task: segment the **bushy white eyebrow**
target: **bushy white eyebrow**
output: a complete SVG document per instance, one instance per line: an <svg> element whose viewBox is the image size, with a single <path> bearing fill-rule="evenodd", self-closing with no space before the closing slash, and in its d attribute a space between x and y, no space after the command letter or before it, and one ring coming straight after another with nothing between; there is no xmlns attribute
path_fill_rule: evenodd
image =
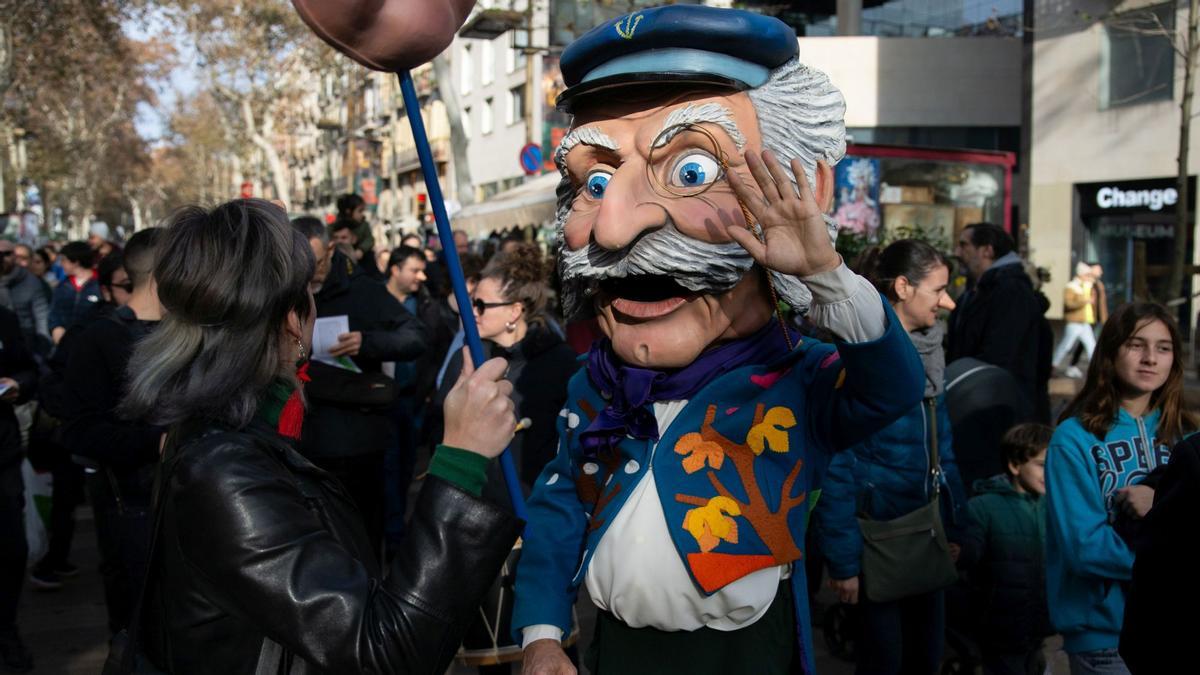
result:
<svg viewBox="0 0 1200 675"><path fill-rule="evenodd" d="M724 130L734 142L737 149L741 150L746 143L745 136L734 121L732 111L727 107L715 102L710 102L698 105L689 104L673 111L669 114L664 122L662 130L657 138L653 148L657 149L667 144L688 125L707 123L715 124Z"/></svg>
<svg viewBox="0 0 1200 675"><path fill-rule="evenodd" d="M615 140L595 127L584 126L574 129L561 140L555 153L556 163L561 166L567 153L579 144L595 146L615 152L619 151L619 146Z"/></svg>

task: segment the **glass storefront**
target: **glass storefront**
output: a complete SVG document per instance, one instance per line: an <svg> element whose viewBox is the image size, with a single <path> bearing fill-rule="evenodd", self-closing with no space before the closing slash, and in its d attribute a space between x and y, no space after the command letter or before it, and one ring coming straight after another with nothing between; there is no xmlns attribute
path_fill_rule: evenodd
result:
<svg viewBox="0 0 1200 675"><path fill-rule="evenodd" d="M967 224L990 221L1011 231L1010 217L1012 170L1016 159L1012 153L996 152L930 150L887 146L851 145L846 156L835 168L835 194L834 217L838 224L841 238L859 241L864 245L908 237L918 237L945 251L950 251L959 232Z"/></svg>
<svg viewBox="0 0 1200 675"><path fill-rule="evenodd" d="M1077 207L1083 228L1083 248L1080 258L1071 261L1098 262L1102 265L1109 311L1139 296L1140 278L1144 278L1146 296L1167 301L1167 273L1177 246L1183 245L1188 253L1187 262L1192 264L1192 241L1177 242L1175 238L1175 204L1178 197L1173 178L1076 184ZM1182 326L1191 325L1189 303L1180 306L1179 318ZM1185 275L1183 292L1186 297L1191 295L1191 275ZM1140 252L1144 247L1145 269L1141 269ZM1195 194L1193 177L1190 193Z"/></svg>

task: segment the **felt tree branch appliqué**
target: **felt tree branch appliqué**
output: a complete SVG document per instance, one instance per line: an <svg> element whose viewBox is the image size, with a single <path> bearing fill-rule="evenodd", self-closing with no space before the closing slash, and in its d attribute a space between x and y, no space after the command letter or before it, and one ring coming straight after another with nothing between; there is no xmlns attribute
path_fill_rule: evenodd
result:
<svg viewBox="0 0 1200 675"><path fill-rule="evenodd" d="M801 553L788 525L788 513L805 502L807 493L792 494L804 462L798 458L784 479L777 503L769 503L755 477L755 462L766 453L786 454L789 450L788 430L797 425L794 412L786 407L757 404L753 420L743 442L734 442L714 428L718 407L710 404L700 431L681 435L674 448L687 475L705 471L717 496L710 498L676 493L675 501L697 507L687 511L682 525L697 542L701 552L688 555L688 561L696 578L706 590L714 590L754 569L791 562L800 558ZM769 556L722 553L718 550L722 543L737 544L739 520L742 525L748 525L770 551ZM739 499L721 480L717 473L727 462L732 464L745 499Z"/></svg>

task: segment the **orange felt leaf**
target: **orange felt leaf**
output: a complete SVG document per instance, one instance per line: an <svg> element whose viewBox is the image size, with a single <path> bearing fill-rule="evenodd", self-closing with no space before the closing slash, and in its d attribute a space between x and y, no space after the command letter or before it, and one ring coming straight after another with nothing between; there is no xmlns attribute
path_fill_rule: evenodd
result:
<svg viewBox="0 0 1200 675"><path fill-rule="evenodd" d="M716 443L704 440L700 433L692 432L680 437L674 448L676 453L685 456L682 464L686 473L691 474L704 468L706 464L712 468L719 470L723 464L725 456L721 447Z"/></svg>

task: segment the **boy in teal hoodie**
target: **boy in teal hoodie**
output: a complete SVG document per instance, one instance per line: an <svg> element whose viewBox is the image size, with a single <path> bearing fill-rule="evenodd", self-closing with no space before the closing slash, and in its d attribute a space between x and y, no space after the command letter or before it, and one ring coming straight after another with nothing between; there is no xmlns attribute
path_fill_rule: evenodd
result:
<svg viewBox="0 0 1200 675"><path fill-rule="evenodd" d="M1009 430L1001 441L1001 450L1008 473L977 481L973 487L977 495L968 502L968 523L959 565L969 571L974 636L981 650L985 675L1041 675L1045 669L1043 639L1052 632L1047 614L1044 547L1045 533L1044 466L1052 429L1042 424L1021 424Z"/></svg>

